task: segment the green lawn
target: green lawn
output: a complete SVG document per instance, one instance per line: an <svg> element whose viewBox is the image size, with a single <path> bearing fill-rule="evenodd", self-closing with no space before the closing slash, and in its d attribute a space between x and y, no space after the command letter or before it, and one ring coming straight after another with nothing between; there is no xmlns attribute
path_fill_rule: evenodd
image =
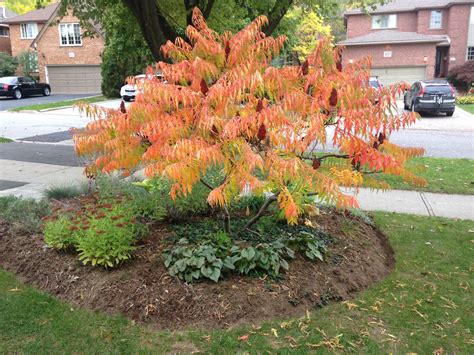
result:
<svg viewBox="0 0 474 355"><path fill-rule="evenodd" d="M396 253L396 269L389 277L349 302L334 304L323 309L309 312L306 317L268 323L229 330L193 330L174 332L152 330L144 326L134 324L121 317L113 317L78 309L57 300L17 281L11 274L0 270L0 353L97 353L176 352L189 353L193 351L216 353L304 353L311 351L320 353L349 351L368 354L415 352L421 354L430 354L434 351L463 354L472 353L474 342L473 330L474 322L472 311L474 306L470 273L473 267L472 245L474 222L381 213L377 213L374 220L388 235Z"/></svg>
<svg viewBox="0 0 474 355"><path fill-rule="evenodd" d="M461 105L459 105L457 106L468 112L472 114L474 114L474 104L465 104Z"/></svg>
<svg viewBox="0 0 474 355"><path fill-rule="evenodd" d="M414 186L404 182L400 177L388 175L379 175L375 177L390 184L393 189L412 190L417 190L441 193L460 194L474 194L474 160L464 159L428 158L416 158L408 162L407 166L409 170L426 179L427 185L423 187Z"/></svg>
<svg viewBox="0 0 474 355"><path fill-rule="evenodd" d="M8 138L2 137L0 137L0 143L8 143L13 141L13 140Z"/></svg>
<svg viewBox="0 0 474 355"><path fill-rule="evenodd" d="M39 104L33 105L29 105L15 108L9 111L11 111L36 110L36 111L48 109L68 106L72 106L81 102L88 103L94 103L103 101L108 99L104 96L96 96L94 97L77 99L73 100L67 100L49 103Z"/></svg>

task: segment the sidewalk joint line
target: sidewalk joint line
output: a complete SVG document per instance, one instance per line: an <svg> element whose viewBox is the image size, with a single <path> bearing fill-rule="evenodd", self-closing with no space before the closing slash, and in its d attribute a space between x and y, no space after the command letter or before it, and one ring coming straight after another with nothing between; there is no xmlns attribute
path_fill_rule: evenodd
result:
<svg viewBox="0 0 474 355"><path fill-rule="evenodd" d="M419 194L422 201L425 206L429 216L435 216L435 214L431 205L429 202L429 201L423 192L420 192Z"/></svg>

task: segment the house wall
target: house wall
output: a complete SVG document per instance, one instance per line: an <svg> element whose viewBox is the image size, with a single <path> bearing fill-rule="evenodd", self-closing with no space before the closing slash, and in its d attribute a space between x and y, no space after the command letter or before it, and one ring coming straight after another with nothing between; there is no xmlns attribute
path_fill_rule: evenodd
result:
<svg viewBox="0 0 474 355"><path fill-rule="evenodd" d="M371 57L372 63L372 67L389 67L426 66L427 70L426 74L428 79L433 78L434 76L434 71L436 51L436 46L433 44L419 43L417 44L405 44L383 45L372 45L350 46L345 49L343 53L343 62L346 66L351 59L355 61L362 59L366 57ZM383 51L392 51L392 58L383 58ZM427 62L423 61L425 56L427 57Z"/></svg>
<svg viewBox="0 0 474 355"><path fill-rule="evenodd" d="M380 29L372 29L372 17L364 14L359 14L357 15L351 15L347 17L347 39L367 34L371 32L380 31ZM417 16L415 12L402 12L397 14L397 26L396 30L408 32L417 32Z"/></svg>
<svg viewBox="0 0 474 355"><path fill-rule="evenodd" d="M467 46L471 5L466 4L464 5L454 5L449 9L447 28L447 33L451 39L451 43L449 53L450 58L455 58L455 61L450 61L449 64L450 68L455 66L465 64L467 57Z"/></svg>
<svg viewBox="0 0 474 355"><path fill-rule="evenodd" d="M104 49L104 39L99 35L93 38L86 37L82 38L82 45L78 46L63 46L60 44L59 25L53 20L53 24L47 28L38 42L37 48L38 52L38 60L40 72L40 79L44 82L46 79L45 66L50 65L100 65L102 61L101 56ZM66 16L61 19L60 23L78 23L79 21L75 16Z"/></svg>
<svg viewBox="0 0 474 355"><path fill-rule="evenodd" d="M21 35L20 24L10 24L10 39L11 43L12 55L15 56L23 52L32 50L30 46L34 39L21 39ZM38 32L45 25L38 23Z"/></svg>

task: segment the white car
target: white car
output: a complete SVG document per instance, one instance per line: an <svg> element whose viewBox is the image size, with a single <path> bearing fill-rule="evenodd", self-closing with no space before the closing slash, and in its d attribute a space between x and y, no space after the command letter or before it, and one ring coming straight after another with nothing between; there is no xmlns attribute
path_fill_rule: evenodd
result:
<svg viewBox="0 0 474 355"><path fill-rule="evenodd" d="M135 100L136 95L141 92L141 90L138 86L137 84L143 83L143 81L147 78L147 74L142 74L134 76L133 80L129 80L132 82L121 87L120 94L123 100L128 102L132 100ZM163 78L163 76L160 73L155 76L160 80L164 79Z"/></svg>

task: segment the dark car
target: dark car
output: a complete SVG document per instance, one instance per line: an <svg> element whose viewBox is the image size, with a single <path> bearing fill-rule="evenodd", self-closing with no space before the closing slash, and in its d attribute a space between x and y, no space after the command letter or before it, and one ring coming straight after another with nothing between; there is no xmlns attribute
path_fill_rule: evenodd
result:
<svg viewBox="0 0 474 355"><path fill-rule="evenodd" d="M446 113L447 116L452 116L455 109L455 92L452 86L448 82L428 81L418 81L413 84L410 89L405 92L404 97L404 108L415 112Z"/></svg>
<svg viewBox="0 0 474 355"><path fill-rule="evenodd" d="M51 88L49 84L40 83L33 79L29 77L24 77L13 76L9 77L4 77L0 78L0 96L9 96L17 99L21 99L23 97L34 95L40 95L49 96L51 92Z"/></svg>

